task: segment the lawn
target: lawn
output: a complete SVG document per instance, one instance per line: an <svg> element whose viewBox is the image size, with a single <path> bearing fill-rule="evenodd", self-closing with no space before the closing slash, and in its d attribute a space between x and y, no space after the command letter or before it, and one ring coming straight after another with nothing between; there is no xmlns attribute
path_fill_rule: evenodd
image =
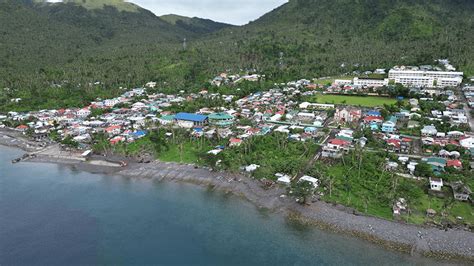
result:
<svg viewBox="0 0 474 266"><path fill-rule="evenodd" d="M159 160L165 162L191 163L195 163L199 161L199 153L202 151L196 147L198 146L190 142L187 142L183 144L182 152L181 153L179 145L170 145L169 149L165 151L159 155Z"/></svg>
<svg viewBox="0 0 474 266"><path fill-rule="evenodd" d="M360 96L334 95L329 95L325 94L323 95L319 95L315 98L317 103L326 104L343 104L360 106L367 107L380 107L386 104L391 105L396 103L397 101L396 99L383 97L378 97L366 96L368 97Z"/></svg>
<svg viewBox="0 0 474 266"><path fill-rule="evenodd" d="M471 203L455 201L450 197L451 195L444 199L438 198L425 194L415 202L411 204L411 208L413 212L408 218L409 223L422 224L426 221L434 221L440 223L443 218L441 214L444 210L446 213L445 219L449 220L454 223L459 222L456 217L463 217L463 222L470 225L474 224L474 210L470 204ZM433 209L437 212L436 216L431 218L427 218L426 213L426 209ZM405 220L407 217L407 215L403 215Z"/></svg>

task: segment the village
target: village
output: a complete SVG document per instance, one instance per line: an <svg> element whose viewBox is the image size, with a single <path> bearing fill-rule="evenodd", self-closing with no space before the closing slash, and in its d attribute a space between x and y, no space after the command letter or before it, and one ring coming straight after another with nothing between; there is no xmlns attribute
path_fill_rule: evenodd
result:
<svg viewBox="0 0 474 266"><path fill-rule="evenodd" d="M289 195L299 193L299 201L307 203L307 197L324 199L332 196L333 184L307 170L319 163L341 166L346 164L346 158L360 154L384 154L382 172L416 182L423 188L423 195L417 196L428 200L414 203L398 193L392 202L386 204L394 218L420 224L430 218L435 223L447 218L450 223L465 225L471 231L474 223L472 187L474 183L474 86L463 82L463 72L457 72L447 61L443 61L444 69L429 66L413 67L395 67L388 71L382 68L355 78L335 79L327 84L312 80L299 80L273 86L263 91L256 91L243 97L219 92L219 86L232 86L237 90L241 82L257 82L266 76L256 74L240 75L222 74L211 80L213 90L203 89L196 93L181 92L173 94L161 93L157 82L150 82L139 88L124 91L118 98L99 99L82 108L32 111L27 113L9 112L0 116L0 130L9 130L21 133L44 147L56 146L86 160L93 154L102 155L122 151L125 155L139 158L139 162L145 163L155 159L191 164L216 170L229 170L231 161L240 164L232 168L260 180L269 185L289 186ZM271 165L265 156L251 156L254 140L260 137L272 138L276 142L287 142L271 152L280 153L279 162L291 163L288 145L303 152L293 155L302 161L285 167ZM234 160L235 153L243 153L246 159ZM305 191L295 187L302 183L309 185Z"/></svg>

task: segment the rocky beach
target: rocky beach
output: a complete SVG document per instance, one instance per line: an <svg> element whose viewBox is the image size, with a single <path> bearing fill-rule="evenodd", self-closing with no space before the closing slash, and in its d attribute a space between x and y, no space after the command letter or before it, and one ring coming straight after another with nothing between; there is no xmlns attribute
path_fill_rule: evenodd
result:
<svg viewBox="0 0 474 266"><path fill-rule="evenodd" d="M93 164L70 154L60 154L56 145L45 148L23 139L20 135L10 132L0 131L0 144L20 148L36 155L26 161L63 164L68 165L78 170L96 173L112 174L130 178L143 178L167 182L181 182L190 183L230 193L248 200L258 207L280 214L309 226L315 226L338 233L346 234L372 242L382 246L402 252L462 262L474 262L474 233L458 229L442 230L428 226L420 226L385 220L360 214L351 209L319 201L314 202L310 205L300 205L293 199L286 196L286 189L280 185L268 189L260 182L246 176L239 174L216 172L190 165L160 162L142 163L129 162L126 167L120 167L104 160L102 164L99 157L94 159Z"/></svg>

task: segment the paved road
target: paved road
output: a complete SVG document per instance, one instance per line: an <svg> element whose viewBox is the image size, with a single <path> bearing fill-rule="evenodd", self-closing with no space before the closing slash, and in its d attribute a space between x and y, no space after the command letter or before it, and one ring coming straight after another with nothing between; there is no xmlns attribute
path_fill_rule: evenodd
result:
<svg viewBox="0 0 474 266"><path fill-rule="evenodd" d="M471 110L469 106L468 105L468 101L464 94L461 90L456 90L456 91L458 94L459 99L462 103L464 106L464 110L468 119L471 130L472 133L474 130L474 117L472 117L470 112Z"/></svg>

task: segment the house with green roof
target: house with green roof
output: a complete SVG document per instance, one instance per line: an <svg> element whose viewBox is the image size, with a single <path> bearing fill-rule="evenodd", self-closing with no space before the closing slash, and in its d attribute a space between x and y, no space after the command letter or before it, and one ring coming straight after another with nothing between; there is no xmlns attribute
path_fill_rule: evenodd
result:
<svg viewBox="0 0 474 266"><path fill-rule="evenodd" d="M235 121L235 120L234 116L224 112L220 112L222 113L214 113L209 115L208 117L210 125L212 125L222 127L229 127L233 125Z"/></svg>
<svg viewBox="0 0 474 266"><path fill-rule="evenodd" d="M162 116L157 120L163 125L167 125L173 123L174 121L175 116L173 115L164 115L166 116Z"/></svg>
<svg viewBox="0 0 474 266"><path fill-rule="evenodd" d="M447 164L447 160L443 158L435 157L431 157L429 158L425 158L422 160L432 167L433 172L438 175L444 172L445 168Z"/></svg>

